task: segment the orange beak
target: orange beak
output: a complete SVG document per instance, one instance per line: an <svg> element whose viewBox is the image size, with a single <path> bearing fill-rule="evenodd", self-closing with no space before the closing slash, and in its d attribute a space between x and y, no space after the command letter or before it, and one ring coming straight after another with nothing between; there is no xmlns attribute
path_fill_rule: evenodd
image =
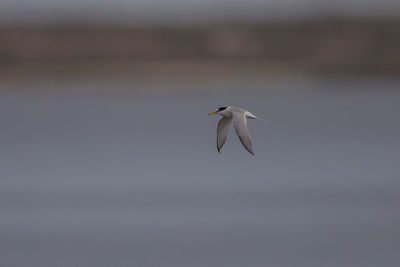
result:
<svg viewBox="0 0 400 267"><path fill-rule="evenodd" d="M215 111L208 114L209 115L213 115L218 113Z"/></svg>

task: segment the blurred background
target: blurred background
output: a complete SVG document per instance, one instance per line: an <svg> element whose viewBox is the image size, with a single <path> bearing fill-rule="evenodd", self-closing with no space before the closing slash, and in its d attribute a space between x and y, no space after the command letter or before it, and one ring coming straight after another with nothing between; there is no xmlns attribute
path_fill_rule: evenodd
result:
<svg viewBox="0 0 400 267"><path fill-rule="evenodd" d="M1 0L0 6L0 266L369 266L400 266L400 180L400 104L400 2L392 0L373 1L365 0L329 1L307 0L202 0L95 1ZM248 155L233 132L219 155L215 146L217 118L206 115L218 107L228 105L243 107L273 124L249 121L256 156Z"/></svg>

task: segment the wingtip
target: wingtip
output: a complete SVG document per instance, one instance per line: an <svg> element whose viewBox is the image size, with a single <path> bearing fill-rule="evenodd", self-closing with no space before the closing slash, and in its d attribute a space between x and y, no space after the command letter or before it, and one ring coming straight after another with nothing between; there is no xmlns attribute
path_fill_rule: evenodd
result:
<svg viewBox="0 0 400 267"><path fill-rule="evenodd" d="M248 150L246 149L251 155L255 156L255 154L252 150Z"/></svg>

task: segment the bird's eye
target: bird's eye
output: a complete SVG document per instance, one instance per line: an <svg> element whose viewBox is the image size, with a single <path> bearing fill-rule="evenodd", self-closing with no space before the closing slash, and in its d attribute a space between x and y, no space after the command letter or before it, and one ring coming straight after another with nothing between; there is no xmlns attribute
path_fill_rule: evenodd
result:
<svg viewBox="0 0 400 267"><path fill-rule="evenodd" d="M218 111L221 111L227 109L227 107L220 107L219 106Z"/></svg>

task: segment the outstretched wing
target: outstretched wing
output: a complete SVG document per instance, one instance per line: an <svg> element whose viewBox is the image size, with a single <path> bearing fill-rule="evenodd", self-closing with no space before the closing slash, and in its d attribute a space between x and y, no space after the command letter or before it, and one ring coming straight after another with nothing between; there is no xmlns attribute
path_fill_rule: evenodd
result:
<svg viewBox="0 0 400 267"><path fill-rule="evenodd" d="M232 124L232 117L224 117L218 122L217 131L217 149L219 153L221 149L225 142L227 138L230 127Z"/></svg>
<svg viewBox="0 0 400 267"><path fill-rule="evenodd" d="M253 149L252 147L252 143L249 132L247 126L247 120L244 114L237 113L233 113L233 121L234 127L239 138L241 142L247 151L253 155L254 155Z"/></svg>

